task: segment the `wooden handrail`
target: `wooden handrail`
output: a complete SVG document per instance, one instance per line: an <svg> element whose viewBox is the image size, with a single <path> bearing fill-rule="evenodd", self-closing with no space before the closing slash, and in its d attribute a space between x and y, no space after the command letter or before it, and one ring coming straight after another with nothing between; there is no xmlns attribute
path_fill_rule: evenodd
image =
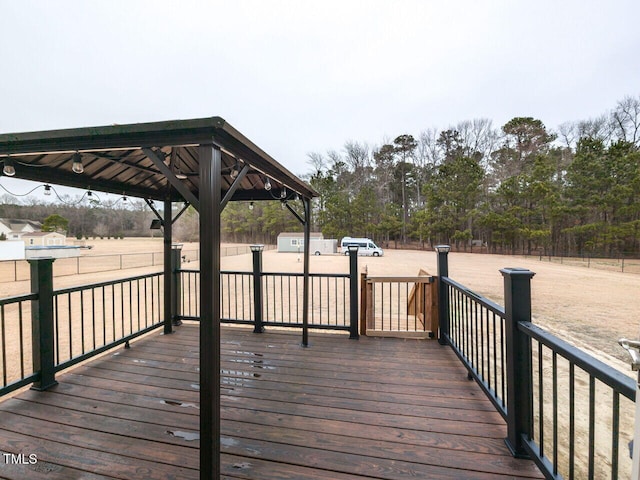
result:
<svg viewBox="0 0 640 480"><path fill-rule="evenodd" d="M433 276L421 276L409 277L387 276L379 276L375 277L366 277L366 282L377 283L387 282L402 283L434 283L437 277Z"/></svg>

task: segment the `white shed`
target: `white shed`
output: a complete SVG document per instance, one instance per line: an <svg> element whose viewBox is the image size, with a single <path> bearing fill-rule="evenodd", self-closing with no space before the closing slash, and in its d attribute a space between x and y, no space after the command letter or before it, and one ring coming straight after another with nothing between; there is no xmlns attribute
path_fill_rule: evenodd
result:
<svg viewBox="0 0 640 480"><path fill-rule="evenodd" d="M304 234L301 232L283 232L278 235L277 242L277 248L278 252L303 252L304 248ZM321 240L324 238L322 232L310 232L310 240Z"/></svg>

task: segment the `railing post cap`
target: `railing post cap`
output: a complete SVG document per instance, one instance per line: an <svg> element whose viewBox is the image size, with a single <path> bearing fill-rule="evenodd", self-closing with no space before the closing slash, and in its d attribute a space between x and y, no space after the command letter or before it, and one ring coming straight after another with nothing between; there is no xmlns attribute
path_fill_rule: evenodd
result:
<svg viewBox="0 0 640 480"><path fill-rule="evenodd" d="M48 256L44 256L42 257L33 257L26 260L30 263L36 262L45 261L53 262L55 259L55 257Z"/></svg>
<svg viewBox="0 0 640 480"><path fill-rule="evenodd" d="M500 270L503 276L528 276L529 278L534 277L535 273L526 268L514 267L506 267Z"/></svg>

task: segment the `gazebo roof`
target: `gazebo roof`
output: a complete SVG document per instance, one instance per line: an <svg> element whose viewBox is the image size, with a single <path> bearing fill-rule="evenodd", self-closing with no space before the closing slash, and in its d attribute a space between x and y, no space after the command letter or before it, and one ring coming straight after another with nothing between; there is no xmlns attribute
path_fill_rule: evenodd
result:
<svg viewBox="0 0 640 480"><path fill-rule="evenodd" d="M291 199L296 196L311 198L317 195L316 191L289 171L220 117L159 122L7 134L0 134L0 163L13 162L17 178L159 200L186 201L197 203L200 188L198 145L203 144L215 144L222 150L222 199L231 188L237 173L242 171L241 180L233 188L230 200L254 200ZM74 159L82 162L83 173L76 173L73 169ZM268 178L272 188L264 188Z"/></svg>

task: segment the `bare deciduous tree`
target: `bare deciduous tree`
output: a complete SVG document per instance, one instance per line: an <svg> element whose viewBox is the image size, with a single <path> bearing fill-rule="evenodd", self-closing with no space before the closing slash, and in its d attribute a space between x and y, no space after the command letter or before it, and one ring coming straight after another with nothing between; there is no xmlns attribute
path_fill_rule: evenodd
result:
<svg viewBox="0 0 640 480"><path fill-rule="evenodd" d="M619 101L616 107L611 114L611 118L614 131L618 139L627 141L637 146L640 141L640 98L636 98L628 96Z"/></svg>

